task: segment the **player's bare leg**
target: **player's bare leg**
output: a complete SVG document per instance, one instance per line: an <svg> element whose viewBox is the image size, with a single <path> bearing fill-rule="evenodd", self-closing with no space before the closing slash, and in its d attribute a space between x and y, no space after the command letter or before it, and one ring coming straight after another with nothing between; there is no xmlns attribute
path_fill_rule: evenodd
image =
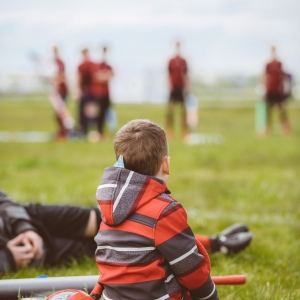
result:
<svg viewBox="0 0 300 300"><path fill-rule="evenodd" d="M289 121L288 119L286 110L283 103L278 103L279 114L280 118L281 128L284 135L288 136L292 133L291 132Z"/></svg>
<svg viewBox="0 0 300 300"><path fill-rule="evenodd" d="M267 102L266 115L267 113L266 118L266 129L264 134L262 135L267 136L268 136L272 134L272 113L273 105Z"/></svg>
<svg viewBox="0 0 300 300"><path fill-rule="evenodd" d="M183 141L189 133L186 114L187 114L186 110L186 106L185 103L180 103L181 115L181 137Z"/></svg>
<svg viewBox="0 0 300 300"><path fill-rule="evenodd" d="M97 216L95 210L92 209L90 212L90 217L89 215L88 223L87 223L84 235L86 237L94 237L96 234L98 229L97 226Z"/></svg>
<svg viewBox="0 0 300 300"><path fill-rule="evenodd" d="M174 103L170 102L169 101L167 108L166 126L166 132L167 138L168 140L172 140L174 137Z"/></svg>

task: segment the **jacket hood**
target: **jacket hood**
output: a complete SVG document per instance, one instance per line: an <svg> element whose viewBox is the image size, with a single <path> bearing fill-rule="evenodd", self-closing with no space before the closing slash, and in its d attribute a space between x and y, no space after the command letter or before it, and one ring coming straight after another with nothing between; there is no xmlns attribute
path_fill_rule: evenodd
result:
<svg viewBox="0 0 300 300"><path fill-rule="evenodd" d="M120 167L110 167L105 169L101 182L97 189L96 196L102 215L102 221L109 226L116 226L120 224L139 208L146 204L152 199L163 193L169 193L166 186L165 182L155 177L142 175L133 171Z"/></svg>

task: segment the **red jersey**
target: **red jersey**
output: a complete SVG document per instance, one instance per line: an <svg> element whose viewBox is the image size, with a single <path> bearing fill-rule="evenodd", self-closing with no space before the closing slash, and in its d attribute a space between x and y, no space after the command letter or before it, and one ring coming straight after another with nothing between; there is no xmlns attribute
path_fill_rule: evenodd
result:
<svg viewBox="0 0 300 300"><path fill-rule="evenodd" d="M57 91L61 94L66 94L67 92L67 86L65 80L65 66L62 60L58 58L56 58L55 61L57 68L56 78L57 82Z"/></svg>
<svg viewBox="0 0 300 300"><path fill-rule="evenodd" d="M103 62L99 64L94 64L93 79L93 81L91 89L93 95L97 97L105 96L109 96L109 82L110 81L101 79L101 72L105 71L109 71L112 72L112 68L107 64L104 62Z"/></svg>
<svg viewBox="0 0 300 300"><path fill-rule="evenodd" d="M185 79L187 72L187 64L185 60L179 56L177 56L170 60L168 67L168 70L171 83L173 89L175 88L179 88L183 89L185 87L186 81L185 83Z"/></svg>
<svg viewBox="0 0 300 300"><path fill-rule="evenodd" d="M93 73L95 69L95 64L92 62L88 60L84 60L78 67L78 72L80 77L80 81L79 84L82 92L85 93L90 93L91 91L93 75Z"/></svg>
<svg viewBox="0 0 300 300"><path fill-rule="evenodd" d="M283 94L283 79L284 79L281 62L277 61L278 60L273 60L266 65L265 76L266 74L266 89L268 94L279 95Z"/></svg>

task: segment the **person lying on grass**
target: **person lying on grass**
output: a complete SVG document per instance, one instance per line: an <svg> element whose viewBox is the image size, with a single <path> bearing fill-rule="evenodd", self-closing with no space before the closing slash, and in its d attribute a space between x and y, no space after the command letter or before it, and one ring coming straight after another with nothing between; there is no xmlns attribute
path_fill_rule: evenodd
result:
<svg viewBox="0 0 300 300"><path fill-rule="evenodd" d="M97 189L96 196L102 215L102 220L98 233L95 238L97 245L96 260L100 273L98 281L91 294L95 299L111 299L115 300L122 299L205 299L209 300L218 299L217 290L211 278L209 257L201 242L205 241L196 237L187 222L187 215L181 204L171 196L167 186L170 173L170 160L166 135L163 129L156 124L148 120L133 120L121 128L116 134L114 140L114 147L117 163L113 166L105 169L101 182Z"/></svg>
<svg viewBox="0 0 300 300"><path fill-rule="evenodd" d="M0 190L0 274L13 271L28 266L38 267L48 265L55 265L69 261L73 258L78 258L84 256L94 257L96 246L94 239L99 227L101 220L100 212L98 208L64 205L44 205L32 202L24 205L12 200L5 192ZM228 249L229 253L236 253L244 249L250 242L245 239L248 229L244 224L236 224L224 230L221 234L214 236L197 236L209 250L216 251L221 251L221 249Z"/></svg>

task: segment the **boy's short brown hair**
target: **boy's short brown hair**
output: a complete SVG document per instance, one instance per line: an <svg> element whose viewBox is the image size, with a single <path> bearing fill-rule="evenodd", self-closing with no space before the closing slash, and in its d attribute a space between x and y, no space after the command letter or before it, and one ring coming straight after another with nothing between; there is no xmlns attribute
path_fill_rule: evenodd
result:
<svg viewBox="0 0 300 300"><path fill-rule="evenodd" d="M160 126L148 120L138 119L131 121L118 130L114 139L114 147L116 158L117 160L121 154L123 156L125 168L145 175L155 176L159 170L164 157L168 155L168 146L165 132Z"/></svg>

